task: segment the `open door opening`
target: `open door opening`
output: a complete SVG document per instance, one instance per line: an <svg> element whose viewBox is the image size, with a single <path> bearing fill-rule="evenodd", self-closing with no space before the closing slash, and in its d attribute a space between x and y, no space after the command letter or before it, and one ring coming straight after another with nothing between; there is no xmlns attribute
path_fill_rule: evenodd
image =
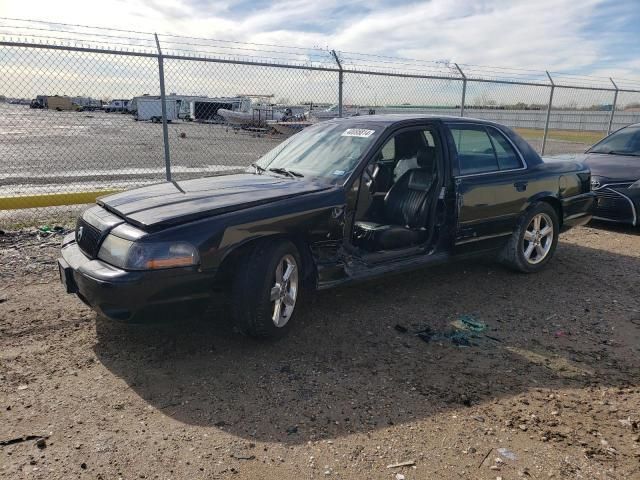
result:
<svg viewBox="0 0 640 480"><path fill-rule="evenodd" d="M402 130L390 137L374 156L362 174L351 238L351 243L363 257L374 257L385 258L402 256L406 254L424 252L433 242L434 225L442 174L442 145L436 127L423 126Z"/></svg>

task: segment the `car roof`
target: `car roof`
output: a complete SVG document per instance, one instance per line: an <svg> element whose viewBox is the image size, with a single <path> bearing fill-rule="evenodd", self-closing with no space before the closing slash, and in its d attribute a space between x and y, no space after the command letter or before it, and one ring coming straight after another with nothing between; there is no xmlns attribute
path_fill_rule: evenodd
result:
<svg viewBox="0 0 640 480"><path fill-rule="evenodd" d="M492 121L469 117L463 117L444 115L422 114L374 114L372 115L362 115L331 119L329 122L336 122L357 124L372 123L380 125L389 126L394 124L426 119L447 122L481 123L489 125L502 126Z"/></svg>
<svg viewBox="0 0 640 480"><path fill-rule="evenodd" d="M365 126L369 126L369 128L376 126L385 129L395 126L412 125L415 121L424 120L440 121L446 123L462 123L490 125L500 130L503 134L507 135L520 152L525 160L527 165L532 166L542 163L542 159L538 154L527 142L514 132L510 128L498 123L486 120L469 117L462 117L442 115L414 114L376 114L372 115L353 116L344 118L337 118L321 122L321 124L341 124L348 128L352 127L361 128Z"/></svg>

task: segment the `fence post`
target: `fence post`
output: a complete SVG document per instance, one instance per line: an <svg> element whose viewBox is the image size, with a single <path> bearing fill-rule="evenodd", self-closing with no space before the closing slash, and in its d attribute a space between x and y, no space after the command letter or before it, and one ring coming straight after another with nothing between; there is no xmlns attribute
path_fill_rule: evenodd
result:
<svg viewBox="0 0 640 480"><path fill-rule="evenodd" d="M343 69L341 63L335 50L332 50L331 52L338 66L339 70L338 98L338 109L340 119L343 115Z"/></svg>
<svg viewBox="0 0 640 480"><path fill-rule="evenodd" d="M166 179L168 182L172 181L171 172L170 152L167 120L164 75L163 56L157 34L154 34L157 47L158 55L159 78L160 88L163 133L164 151L165 161Z"/></svg>
<svg viewBox="0 0 640 480"><path fill-rule="evenodd" d="M548 77L551 84L551 87L549 101L547 111L544 131L541 152L541 156L543 156L545 152L547 138L550 120L550 116L551 112L554 93L555 88L555 84L553 80L548 71L545 71Z"/></svg>
<svg viewBox="0 0 640 480"><path fill-rule="evenodd" d="M464 118L465 104L466 96L467 78L466 76L457 63L453 63L462 77L463 81L462 97L461 99L460 116Z"/></svg>
<svg viewBox="0 0 640 480"><path fill-rule="evenodd" d="M618 94L619 90L616 84L611 77L609 78L615 89L612 107L608 125L607 136L611 133L617 102Z"/></svg>

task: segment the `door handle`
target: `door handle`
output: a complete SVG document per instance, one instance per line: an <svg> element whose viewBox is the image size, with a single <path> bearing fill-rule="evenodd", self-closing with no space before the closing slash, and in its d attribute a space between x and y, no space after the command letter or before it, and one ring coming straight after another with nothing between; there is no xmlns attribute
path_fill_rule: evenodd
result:
<svg viewBox="0 0 640 480"><path fill-rule="evenodd" d="M526 191L528 183L527 181L522 181L520 182L516 182L515 181L514 186L518 192L521 192Z"/></svg>

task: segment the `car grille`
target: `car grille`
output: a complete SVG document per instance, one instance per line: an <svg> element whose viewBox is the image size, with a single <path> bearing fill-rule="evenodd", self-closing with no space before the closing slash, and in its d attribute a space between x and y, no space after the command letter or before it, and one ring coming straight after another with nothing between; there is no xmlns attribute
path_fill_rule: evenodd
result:
<svg viewBox="0 0 640 480"><path fill-rule="evenodd" d="M85 254L91 258L96 258L99 250L102 233L97 229L82 219L79 219L76 227L76 240L80 248ZM83 235L79 235L81 231Z"/></svg>
<svg viewBox="0 0 640 480"><path fill-rule="evenodd" d="M632 222L634 217L633 207L628 198L617 192L608 188L603 188L595 191L598 199L598 203L593 213L594 217L597 217L611 220L625 222Z"/></svg>

